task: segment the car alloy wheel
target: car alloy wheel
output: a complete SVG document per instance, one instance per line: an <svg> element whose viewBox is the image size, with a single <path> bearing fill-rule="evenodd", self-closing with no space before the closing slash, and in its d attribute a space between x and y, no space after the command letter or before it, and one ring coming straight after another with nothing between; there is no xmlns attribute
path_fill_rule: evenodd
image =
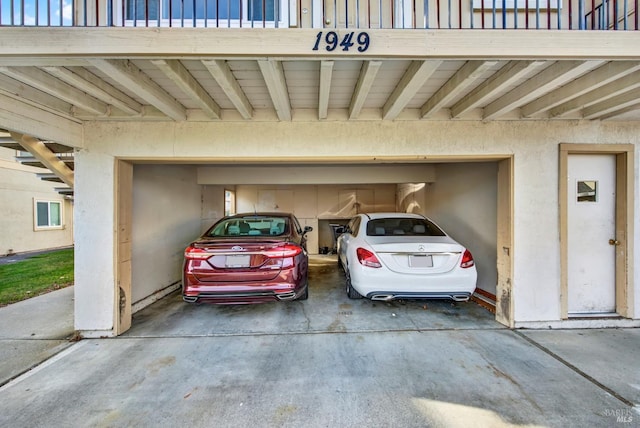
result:
<svg viewBox="0 0 640 428"><path fill-rule="evenodd" d="M363 297L352 287L350 276L348 270L349 269L345 269L346 279L345 281L346 285L346 292L349 299L359 299Z"/></svg>

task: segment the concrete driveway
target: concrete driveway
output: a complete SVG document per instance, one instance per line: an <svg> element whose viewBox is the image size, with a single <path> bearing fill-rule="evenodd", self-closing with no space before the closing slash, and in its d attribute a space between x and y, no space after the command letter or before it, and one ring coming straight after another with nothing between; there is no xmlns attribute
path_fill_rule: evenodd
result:
<svg viewBox="0 0 640 428"><path fill-rule="evenodd" d="M333 258L314 258L309 301L245 306L192 306L182 303L178 295L170 296L135 315L133 328L120 338L80 341L0 388L0 426L25 427L112 426L275 427L499 427L503 426L578 427L640 426L640 333L639 329L512 331L494 322L493 315L473 303L428 302L386 303L347 299Z"/></svg>

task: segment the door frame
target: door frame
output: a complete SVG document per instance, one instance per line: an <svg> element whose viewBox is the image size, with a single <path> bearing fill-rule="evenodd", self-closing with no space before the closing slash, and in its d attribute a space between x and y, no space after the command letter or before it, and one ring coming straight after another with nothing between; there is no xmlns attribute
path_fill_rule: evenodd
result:
<svg viewBox="0 0 640 428"><path fill-rule="evenodd" d="M133 164L122 160L115 160L115 177L116 181L114 198L115 204L115 219L116 229L114 233L116 247L115 263L114 306L114 334L119 335L128 330L132 324L132 227L133 205Z"/></svg>
<svg viewBox="0 0 640 428"><path fill-rule="evenodd" d="M615 210L616 234L615 239L621 243L616 246L615 261L615 280L616 314L626 318L633 318L633 241L634 233L633 229L634 209L634 146L630 144L572 144L564 143L559 145L559 196L561 275L561 319L568 319L568 256L569 252L568 239L568 159L571 154L599 154L616 155L616 191Z"/></svg>
<svg viewBox="0 0 640 428"><path fill-rule="evenodd" d="M514 188L514 156L497 161L498 168L497 181L497 216L496 259L497 279L495 301L495 320L510 328L515 328L513 286L513 255L514 247L513 238L514 234L513 230Z"/></svg>

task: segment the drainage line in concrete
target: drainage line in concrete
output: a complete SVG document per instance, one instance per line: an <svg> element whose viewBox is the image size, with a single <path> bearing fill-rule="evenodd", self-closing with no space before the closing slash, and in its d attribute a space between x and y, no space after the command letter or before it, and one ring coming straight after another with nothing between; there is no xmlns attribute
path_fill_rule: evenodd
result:
<svg viewBox="0 0 640 428"><path fill-rule="evenodd" d="M104 340L147 339L173 339L210 338L245 337L283 336L302 335L358 334L381 333L426 333L449 332L468 332L491 331L507 331L508 329L504 327L498 327L494 328L434 328L430 329L424 328L417 329L411 328L401 329L369 330L337 331L328 331L324 330L289 332L253 332L231 333L175 334L159 335L161 334L143 335L139 335L127 333L122 335L105 339ZM83 340L102 340L97 338L87 338Z"/></svg>
<svg viewBox="0 0 640 428"><path fill-rule="evenodd" d="M575 372L579 375L614 397L629 407L634 408L635 404L592 377L550 350L527 336L516 330L511 330L517 335L555 359Z"/></svg>

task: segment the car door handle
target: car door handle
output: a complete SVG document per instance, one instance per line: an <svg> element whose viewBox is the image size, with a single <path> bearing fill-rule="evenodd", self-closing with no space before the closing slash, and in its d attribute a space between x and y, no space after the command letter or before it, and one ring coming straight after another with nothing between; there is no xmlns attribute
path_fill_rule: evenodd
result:
<svg viewBox="0 0 640 428"><path fill-rule="evenodd" d="M614 239L610 239L609 241L609 245L611 245L616 246L620 244L620 242L619 241Z"/></svg>

